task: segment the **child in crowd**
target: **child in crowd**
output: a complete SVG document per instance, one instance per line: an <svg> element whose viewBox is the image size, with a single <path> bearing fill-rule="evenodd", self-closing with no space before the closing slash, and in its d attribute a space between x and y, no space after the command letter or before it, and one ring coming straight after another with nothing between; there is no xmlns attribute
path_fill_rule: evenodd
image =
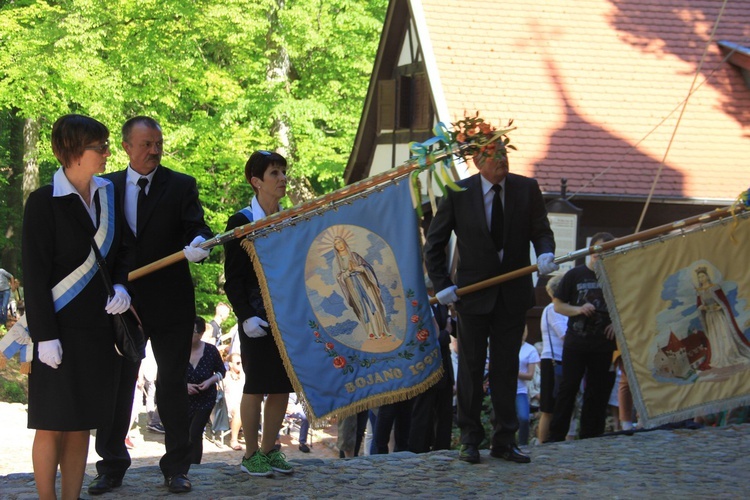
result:
<svg viewBox="0 0 750 500"><path fill-rule="evenodd" d="M224 380L225 402L226 400L230 423L230 447L234 450L238 451L243 449L239 441L239 434L242 424L240 412L240 406L243 390L245 383L245 374L242 368L241 354L237 353L230 353L227 359L227 371Z"/></svg>
<svg viewBox="0 0 750 500"><path fill-rule="evenodd" d="M519 445L528 445L530 422L530 408L527 382L533 379L536 368L540 361L540 357L537 349L526 341L528 333L528 328L524 332L521 347L519 351L519 368L516 401L516 409L519 423L518 440Z"/></svg>
<svg viewBox="0 0 750 500"><path fill-rule="evenodd" d="M307 443L310 426L300 399L295 393L290 393L289 400L286 412L286 416L299 420L299 428L298 447L301 452L306 453L310 453L310 448Z"/></svg>

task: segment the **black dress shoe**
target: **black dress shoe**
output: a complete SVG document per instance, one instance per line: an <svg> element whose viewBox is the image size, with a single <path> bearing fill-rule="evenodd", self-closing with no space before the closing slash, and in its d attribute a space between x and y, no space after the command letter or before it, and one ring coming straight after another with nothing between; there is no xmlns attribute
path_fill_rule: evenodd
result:
<svg viewBox="0 0 750 500"><path fill-rule="evenodd" d="M100 495L111 491L115 488L120 487L122 483L122 478L116 478L102 474L96 476L94 480L88 485L88 493L91 495Z"/></svg>
<svg viewBox="0 0 750 500"><path fill-rule="evenodd" d="M530 463L530 457L522 452L514 443L510 445L505 445L492 448L490 454L492 457L499 458L517 463Z"/></svg>
<svg viewBox="0 0 750 500"><path fill-rule="evenodd" d="M480 455L477 446L473 445L462 445L460 446L458 459L470 463L475 464L480 462Z"/></svg>
<svg viewBox="0 0 750 500"><path fill-rule="evenodd" d="M191 483L186 474L177 474L165 479L165 485L168 486L170 493L183 493L190 492L192 488Z"/></svg>

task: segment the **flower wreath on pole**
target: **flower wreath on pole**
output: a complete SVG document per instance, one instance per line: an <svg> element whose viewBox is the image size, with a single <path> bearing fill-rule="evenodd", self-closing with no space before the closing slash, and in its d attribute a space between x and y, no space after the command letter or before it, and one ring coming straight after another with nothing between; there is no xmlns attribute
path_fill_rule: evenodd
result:
<svg viewBox="0 0 750 500"><path fill-rule="evenodd" d="M410 161L417 163L418 167L411 175L412 188L415 194L416 208L420 219L423 215L421 204L421 192L418 176L421 172L427 170L427 191L434 214L436 208L436 202L432 187L433 176L444 196L447 188L457 191L463 190L452 179L452 170L454 166L454 157L458 157L465 162L466 158L480 154L486 157L506 156L508 149L517 150L511 143L507 133L515 129L512 125L513 119L509 120L505 128L499 129L482 119L478 110L474 116L465 115L463 119L450 124L450 129L442 122L438 122L433 129L435 136L422 143L412 142L409 145L412 155ZM506 147L497 147L500 142Z"/></svg>

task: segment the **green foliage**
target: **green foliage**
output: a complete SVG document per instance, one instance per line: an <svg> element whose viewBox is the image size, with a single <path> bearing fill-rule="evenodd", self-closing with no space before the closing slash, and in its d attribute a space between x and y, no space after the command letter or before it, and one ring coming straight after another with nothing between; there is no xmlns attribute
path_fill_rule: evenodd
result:
<svg viewBox="0 0 750 500"><path fill-rule="evenodd" d="M28 376L20 373L20 364L17 356L7 360L6 366L0 370L0 401L11 403L20 403L27 404L28 400ZM5 333L3 327L1 332Z"/></svg>
<svg viewBox="0 0 750 500"><path fill-rule="evenodd" d="M0 401L12 403L20 403L27 404L28 400L28 397L22 385L18 382L5 380L0 377Z"/></svg>
<svg viewBox="0 0 750 500"><path fill-rule="evenodd" d="M50 126L58 116L73 112L91 115L110 127L112 150L108 171L123 169L129 161L119 145L119 128L127 118L143 113L160 121L165 137L164 165L196 177L208 224L216 233L223 232L229 215L248 203L252 192L243 176L245 160L256 149L286 148L290 176L307 179L318 196L341 186L343 170L352 147L371 72L388 0L199 0L192 2L177 0L112 1L70 0L63 2L22 0L0 3L0 199L4 201L12 146L6 139L7 113L37 120L41 127L38 148L41 184L49 181L57 165L49 145ZM221 290L221 252L214 252L208 264L193 266L200 312L213 305ZM7 216L0 212L0 235L7 225ZM7 208L20 215L23 206L16 202Z"/></svg>
<svg viewBox="0 0 750 500"><path fill-rule="evenodd" d="M196 310L198 315L210 318L214 317L215 307L219 301L227 302L226 296L217 292L223 287L223 264L216 261L218 260L215 256L211 256L207 261L200 264L190 263L191 271L196 293Z"/></svg>

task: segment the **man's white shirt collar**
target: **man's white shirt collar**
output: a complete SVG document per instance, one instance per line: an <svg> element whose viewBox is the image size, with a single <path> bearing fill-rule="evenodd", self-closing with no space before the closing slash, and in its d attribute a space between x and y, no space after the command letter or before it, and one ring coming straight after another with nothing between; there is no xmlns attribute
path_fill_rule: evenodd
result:
<svg viewBox="0 0 750 500"><path fill-rule="evenodd" d="M483 195L487 195L487 194L492 188L494 184L487 180L484 176L480 174L480 176L482 187L482 191ZM505 193L505 185L507 178L506 176L499 184L503 188L501 193Z"/></svg>
<svg viewBox="0 0 750 500"><path fill-rule="evenodd" d="M138 180L143 177L147 177L149 184L147 187L147 191L150 189L152 180L156 171L159 167L156 168L146 175L142 175L135 171L129 164L126 171L126 182L130 184L137 185Z"/></svg>

